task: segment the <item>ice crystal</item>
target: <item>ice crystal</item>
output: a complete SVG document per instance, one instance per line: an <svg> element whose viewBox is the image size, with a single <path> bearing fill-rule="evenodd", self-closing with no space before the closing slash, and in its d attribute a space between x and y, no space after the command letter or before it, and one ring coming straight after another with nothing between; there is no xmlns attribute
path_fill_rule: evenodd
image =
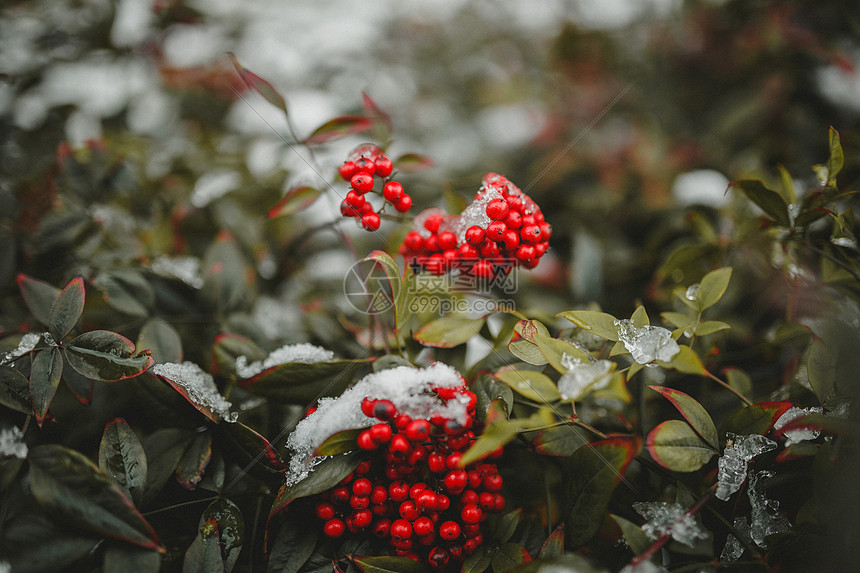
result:
<svg viewBox="0 0 860 573"><path fill-rule="evenodd" d="M152 372L182 386L186 390L188 397L197 407L210 410L228 422L236 422L238 415L229 411L232 403L226 400L219 392L212 376L194 363L186 361L182 363L164 363L153 365Z"/></svg>
<svg viewBox="0 0 860 573"><path fill-rule="evenodd" d="M562 365L569 369L558 379L558 388L564 400L579 400L589 390L597 390L607 387L611 379L608 375L612 366L612 362L607 360L600 360L588 363L584 363L564 353L562 357Z"/></svg>
<svg viewBox="0 0 860 573"><path fill-rule="evenodd" d="M687 300L694 301L698 300L700 288L700 283L696 283L691 285L686 289L685 293L685 297Z"/></svg>
<svg viewBox="0 0 860 573"><path fill-rule="evenodd" d="M731 495L740 489L747 476L747 463L758 455L777 448L776 442L757 434L738 436L732 433L727 433L727 438L729 442L722 455L718 460L718 484L715 496L724 501L728 500Z"/></svg>
<svg viewBox="0 0 860 573"><path fill-rule="evenodd" d="M706 539L708 534L700 528L693 515L687 512L684 507L677 503L659 502L634 502L633 509L648 521L641 528L651 540L655 540L665 535L671 535L673 539L688 546L693 547L697 539Z"/></svg>
<svg viewBox="0 0 860 573"><path fill-rule="evenodd" d="M489 202L495 199L504 198L502 194L495 190L484 185L478 192L473 202L465 208L456 221L452 222L453 231L458 237L458 243L462 243L465 239L465 233L468 228L472 226L478 226L485 230L491 221L490 217L486 213L486 208Z"/></svg>
<svg viewBox="0 0 860 573"><path fill-rule="evenodd" d="M767 471L762 471L751 474L748 494L751 506L751 516L750 535L753 541L761 548L767 548L766 537L789 530L791 526L789 521L779 510L779 502L768 498L764 489L762 480L772 477L774 473Z"/></svg>
<svg viewBox="0 0 860 573"><path fill-rule="evenodd" d="M774 430L779 430L791 421L811 413L822 413L823 409L819 407L803 408L791 407L781 415L774 425ZM808 429L787 430L783 435L786 439L786 446L804 441L816 439L820 434L820 430Z"/></svg>
<svg viewBox="0 0 860 573"><path fill-rule="evenodd" d="M36 346L42 337L43 334L27 333L20 340L16 349L7 352L0 357L0 364L7 364L12 362L32 351Z"/></svg>
<svg viewBox="0 0 860 573"><path fill-rule="evenodd" d="M415 418L428 418L436 414L465 424L468 399L453 399L444 403L430 390L434 388L463 386L464 381L461 375L452 367L441 363L437 363L422 369L417 369L405 366L384 370L367 375L337 398L323 398L319 401L317 410L299 423L287 441L287 446L294 452L286 478L288 486L301 481L323 457L314 457L312 452L330 436L342 430L367 427L379 421L362 414L360 405L363 398L387 399L393 402L399 412Z"/></svg>
<svg viewBox="0 0 860 573"><path fill-rule="evenodd" d="M152 271L163 277L170 278L175 278L196 289L202 288L204 282L200 274L200 261L197 257L187 256L173 257L159 256L152 262L151 267Z"/></svg>
<svg viewBox="0 0 860 573"><path fill-rule="evenodd" d="M730 533L726 538L726 543L721 553L720 558L720 562L733 562L738 560L742 555L745 549L740 540ZM746 541L751 542L750 527L746 517L739 517L734 519L733 525L736 531L742 535Z"/></svg>
<svg viewBox="0 0 860 573"><path fill-rule="evenodd" d="M273 351L262 361L255 361L249 364L245 356L239 356L236 361L236 369L239 376L243 378L250 378L265 370L281 364L293 362L313 363L332 360L335 356L333 352L308 343L285 345Z"/></svg>
<svg viewBox="0 0 860 573"><path fill-rule="evenodd" d="M632 355L634 360L640 364L648 364L656 360L664 362L668 362L680 352L680 347L672 337L670 331L664 328L647 325L643 327L636 327L630 321L626 320L615 320L614 324L618 330L619 339Z"/></svg>
<svg viewBox="0 0 860 573"><path fill-rule="evenodd" d="M28 447L23 441L23 435L21 431L18 427L11 427L0 430L0 457L13 457L21 459L25 459L28 454Z"/></svg>

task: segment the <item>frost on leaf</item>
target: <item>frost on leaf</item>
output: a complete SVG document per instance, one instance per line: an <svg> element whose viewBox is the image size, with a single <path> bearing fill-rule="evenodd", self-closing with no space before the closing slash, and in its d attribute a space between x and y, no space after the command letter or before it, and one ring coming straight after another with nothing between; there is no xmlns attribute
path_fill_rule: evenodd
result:
<svg viewBox="0 0 860 573"><path fill-rule="evenodd" d="M673 539L688 546L693 547L697 539L706 539L708 535L700 528L693 515L687 512L684 507L677 503L659 502L634 502L633 509L648 521L641 528L651 540L655 540L665 535L671 535Z"/></svg>
<svg viewBox="0 0 860 573"><path fill-rule="evenodd" d="M151 267L152 271L158 275L167 278L174 278L179 280L191 287L197 289L202 288L204 281L200 274L200 259L192 256L180 256L176 257L160 256L153 260Z"/></svg>
<svg viewBox="0 0 860 573"><path fill-rule="evenodd" d="M743 554L745 547L733 534L729 534L726 539L726 543L721 553L720 558L720 562L733 562L738 560ZM738 517L734 519L733 526L737 532L743 536L745 541L749 542L753 541L750 535L750 527L747 518L743 517Z"/></svg>
<svg viewBox="0 0 860 573"><path fill-rule="evenodd" d="M228 422L236 422L238 415L230 412L231 402L227 401L219 392L212 376L194 363L187 361L180 364L174 363L165 363L153 365L152 372L179 385L185 390L190 401L199 408L209 410Z"/></svg>
<svg viewBox="0 0 860 573"><path fill-rule="evenodd" d="M27 333L21 339L16 349L6 352L0 359L0 364L7 364L12 362L32 351L36 347L42 336L42 334Z"/></svg>
<svg viewBox="0 0 860 573"><path fill-rule="evenodd" d="M803 408L791 407L781 415L774 425L774 430L778 431L784 426L790 422L805 415L815 413L822 413L823 409L819 407ZM816 439L819 435L820 431L812 429L797 429L787 431L783 434L786 439L786 446L804 441Z"/></svg>
<svg viewBox="0 0 860 573"><path fill-rule="evenodd" d="M577 401L590 390L597 390L607 387L611 379L608 375L612 366L612 362L607 360L596 360L589 363L584 363L576 358L564 353L561 359L561 364L568 369L558 380L558 389L563 399Z"/></svg>
<svg viewBox="0 0 860 573"><path fill-rule="evenodd" d="M236 371L241 378L250 378L265 370L286 363L295 362L310 363L334 360L334 352L305 342L300 344L285 345L270 353L264 361L255 361L248 364L246 356L239 356L236 361Z"/></svg>
<svg viewBox="0 0 860 573"><path fill-rule="evenodd" d="M655 361L668 362L681 351L676 341L672 338L671 333L668 329L648 325L640 328L633 325L630 321L626 320L616 320L614 323L618 330L619 339L623 344L627 351L631 353L635 361L640 364L648 364Z"/></svg>
<svg viewBox="0 0 860 573"><path fill-rule="evenodd" d="M464 385L463 377L452 367L439 362L426 368L419 369L403 366L369 374L337 398L323 398L319 401L317 410L299 423L286 442L293 454L286 477L286 484L291 485L301 481L324 456L314 456L313 452L330 436L343 430L367 427L379 421L364 415L361 411L361 402L366 396L375 399L388 399L395 405L398 411L411 417L428 419L435 415L455 420L462 424L466 424L468 398L463 396L443 402L431 389L447 387L456 388Z"/></svg>
<svg viewBox="0 0 860 573"><path fill-rule="evenodd" d="M789 521L779 510L779 502L768 498L763 486L763 480L772 477L774 473L767 471L762 471L751 474L748 494L751 506L751 516L750 535L753 541L761 548L767 548L766 537L789 530L791 526Z"/></svg>
<svg viewBox="0 0 860 573"><path fill-rule="evenodd" d="M28 447L23 441L23 435L20 429L14 426L0 430L0 458L5 457L12 457L20 459L25 459L28 454Z"/></svg>
<svg viewBox="0 0 860 573"><path fill-rule="evenodd" d="M718 485L715 493L716 497L724 501L728 500L731 495L740 489L747 476L747 463L758 455L777 448L776 442L757 434L738 436L729 432L727 436L728 444L723 454L718 461Z"/></svg>

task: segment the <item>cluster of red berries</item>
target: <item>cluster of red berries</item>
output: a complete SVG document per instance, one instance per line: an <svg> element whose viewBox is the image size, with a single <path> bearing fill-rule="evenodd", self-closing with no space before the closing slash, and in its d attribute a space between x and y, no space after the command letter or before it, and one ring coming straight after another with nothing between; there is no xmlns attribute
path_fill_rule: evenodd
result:
<svg viewBox="0 0 860 573"><path fill-rule="evenodd" d="M390 179L394 168L392 161L373 144L364 144L352 151L339 170L339 174L344 180L349 182L351 186L340 206L341 214L346 217L354 217L367 231L376 231L381 225L380 213L385 206L376 211L366 195L373 191L378 177L382 183L381 196L399 212L406 212L412 207L412 199L404 190L401 184Z"/></svg>
<svg viewBox="0 0 860 573"><path fill-rule="evenodd" d="M365 398L361 405L363 414L380 420L359 434L358 447L372 454L337 486L320 496L316 505L316 514L323 522L323 533L330 538L338 538L346 533L373 536L387 542L398 556L404 556L437 568L461 561L483 544L481 525L490 514L505 509L505 498L500 494L502 479L495 464L482 461L461 468L460 459L475 438L473 430L476 396L464 387L458 388L445 387L434 390L441 400L467 400L468 417L464 426L455 420L434 416L429 420L398 413L392 401ZM501 448L488 457L495 458L501 454Z"/></svg>
<svg viewBox="0 0 860 573"><path fill-rule="evenodd" d="M433 274L440 275L457 268L464 273L488 280L499 273L506 274L515 266L534 269L548 248L551 229L539 207L531 198L503 176L491 173L485 176L473 203L458 217L447 217L441 212L435 212L423 217L416 218L417 228L407 234L399 251L415 269L424 269Z"/></svg>

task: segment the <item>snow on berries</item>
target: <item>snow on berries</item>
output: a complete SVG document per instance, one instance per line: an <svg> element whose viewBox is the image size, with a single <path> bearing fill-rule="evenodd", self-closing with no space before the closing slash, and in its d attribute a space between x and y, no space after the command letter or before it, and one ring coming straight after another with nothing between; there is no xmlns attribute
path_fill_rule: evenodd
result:
<svg viewBox="0 0 860 573"><path fill-rule="evenodd" d="M461 272L488 280L499 273L507 274L515 265L530 269L535 268L548 247L552 228L545 221L540 208L531 198L505 177L494 173L489 173L482 179L482 184L473 201L460 215L452 216L437 208L427 210L415 218L412 229L405 237L399 251L413 267L438 275L457 269Z"/></svg>
<svg viewBox="0 0 860 573"><path fill-rule="evenodd" d="M368 193L378 193L397 211L403 213L411 209L412 199L405 193L401 184L390 179L393 172L393 162L374 144L365 144L354 149L339 169L340 178L350 183L350 188L340 205L341 214L346 217L354 217L361 226L368 231L375 231L380 227L381 221L380 214L384 207L376 209L368 198ZM383 183L381 192L374 191L377 178Z"/></svg>
<svg viewBox="0 0 860 573"><path fill-rule="evenodd" d="M331 539L347 536L375 539L395 555L408 557L436 568L459 563L483 544L482 525L490 515L505 509L505 499L500 492L503 482L496 465L485 460L460 468L460 459L475 438L475 395L467 389L464 379L450 366L438 363L423 369L400 367L370 374L338 398L321 400L318 409L299 424L286 444L296 453L287 478L290 484L302 479L314 464L306 462L316 447L331 435L343 429L363 428L357 439L358 447L368 455L352 473L331 489L310 499L323 534Z"/></svg>

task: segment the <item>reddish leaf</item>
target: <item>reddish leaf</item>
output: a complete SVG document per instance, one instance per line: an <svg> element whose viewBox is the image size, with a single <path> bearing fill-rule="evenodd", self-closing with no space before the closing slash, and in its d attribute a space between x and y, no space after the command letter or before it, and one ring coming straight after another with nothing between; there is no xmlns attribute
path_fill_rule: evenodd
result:
<svg viewBox="0 0 860 573"><path fill-rule="evenodd" d="M667 420L655 427L649 434L647 438L647 448L652 458L662 466L673 471L686 472L696 471L708 462L718 451L709 445L685 422L678 420Z"/></svg>
<svg viewBox="0 0 860 573"><path fill-rule="evenodd" d="M366 92L362 92L362 102L365 113L367 116L382 124L385 128L387 132L391 132L392 128L392 121L390 115L381 109L371 97Z"/></svg>
<svg viewBox="0 0 860 573"><path fill-rule="evenodd" d="M801 430L809 430L823 432L828 434L851 433L857 433L858 429L855 423L847 419L816 413L810 413L794 419L788 422L774 433L781 436L790 431Z"/></svg>
<svg viewBox="0 0 860 573"><path fill-rule="evenodd" d="M548 537L541 546L538 553L538 559L547 559L557 557L564 554L564 522L562 522Z"/></svg>
<svg viewBox="0 0 860 573"><path fill-rule="evenodd" d="M778 402L761 402L743 408L730 415L721 426L722 432L732 432L739 435L759 434L764 435L771 429L780 416L792 406L792 402L786 401Z"/></svg>
<svg viewBox="0 0 860 573"><path fill-rule="evenodd" d="M421 171L433 167L435 164L431 158L427 156L415 153L407 153L398 157L394 163L397 170L404 173L412 173Z"/></svg>
<svg viewBox="0 0 860 573"><path fill-rule="evenodd" d="M286 114L288 114L286 103L284 99L278 91L267 81L246 69L240 64L234 54L229 53L232 62L240 76L247 86L254 90L270 103L280 109Z"/></svg>
<svg viewBox="0 0 860 573"><path fill-rule="evenodd" d="M349 135L360 133L368 130L372 127L373 123L370 119L362 116L341 116L326 122L320 126L307 138L302 142L306 144L317 144L340 139Z"/></svg>
<svg viewBox="0 0 860 573"><path fill-rule="evenodd" d="M672 403L697 433L710 445L716 449L719 445L717 430L709 414L701 404L687 394L678 390L666 387L649 385L648 387L658 392Z"/></svg>
<svg viewBox="0 0 860 573"><path fill-rule="evenodd" d="M281 200L269 211L268 216L269 219L292 214L303 210L313 204L321 195L322 191L316 188L304 185L291 188Z"/></svg>
<svg viewBox="0 0 860 573"><path fill-rule="evenodd" d="M59 343L73 328L82 314L84 306L85 292L83 281L80 277L76 277L63 289L50 308L48 315L48 328L55 341Z"/></svg>

